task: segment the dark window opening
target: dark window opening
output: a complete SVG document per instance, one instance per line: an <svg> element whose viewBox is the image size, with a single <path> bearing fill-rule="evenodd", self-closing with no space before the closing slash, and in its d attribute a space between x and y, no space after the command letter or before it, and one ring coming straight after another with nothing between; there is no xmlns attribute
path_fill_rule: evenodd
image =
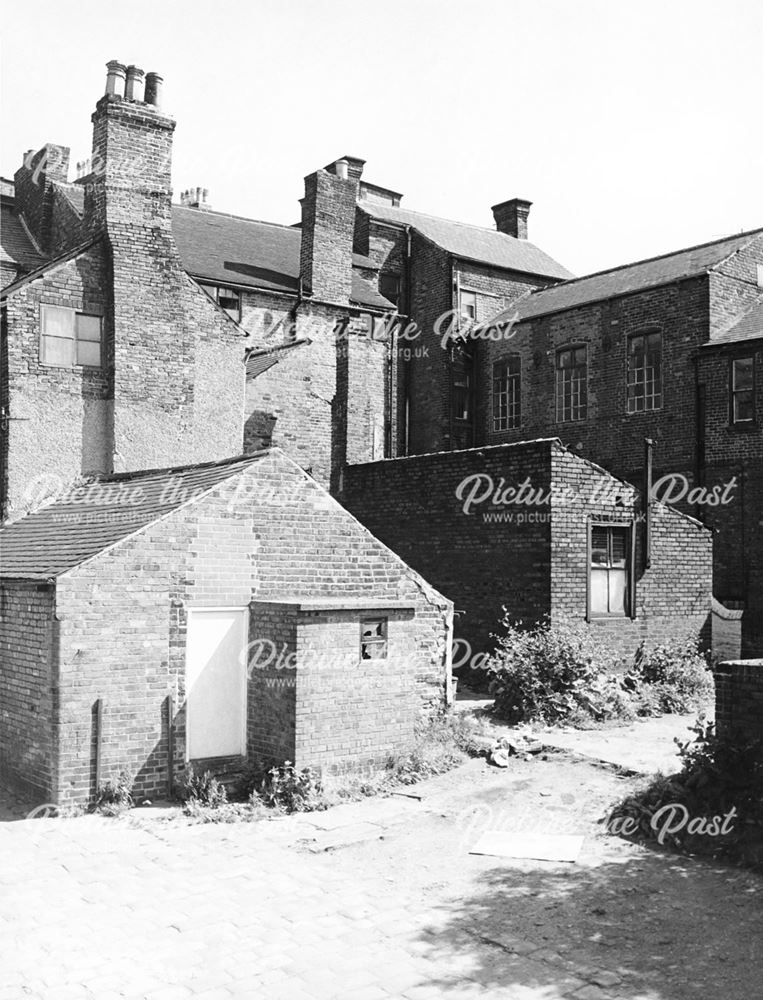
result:
<svg viewBox="0 0 763 1000"><path fill-rule="evenodd" d="M229 316L238 322L241 320L241 295L238 290L225 286L205 284L201 284L201 286L219 306L227 312Z"/></svg>
<svg viewBox="0 0 763 1000"><path fill-rule="evenodd" d="M631 336L628 341L627 406L628 413L640 412L659 409L662 405L662 338L659 332Z"/></svg>
<svg viewBox="0 0 763 1000"><path fill-rule="evenodd" d="M754 361L753 357L736 358L731 361L731 406L732 424L752 424L755 418L754 397Z"/></svg>
<svg viewBox="0 0 763 1000"><path fill-rule="evenodd" d="M361 619L360 626L360 660L378 660L387 658L388 644L388 618Z"/></svg>
<svg viewBox="0 0 763 1000"><path fill-rule="evenodd" d="M506 359L493 364L493 431L501 431L520 427L521 421L521 361L519 355L514 355Z"/></svg>
<svg viewBox="0 0 763 1000"><path fill-rule="evenodd" d="M556 353L556 416L558 422L569 422L585 420L587 415L587 356L585 346L562 349Z"/></svg>
<svg viewBox="0 0 763 1000"><path fill-rule="evenodd" d="M382 295L396 306L398 305L400 292L400 275L391 273L381 273L379 280L379 290Z"/></svg>

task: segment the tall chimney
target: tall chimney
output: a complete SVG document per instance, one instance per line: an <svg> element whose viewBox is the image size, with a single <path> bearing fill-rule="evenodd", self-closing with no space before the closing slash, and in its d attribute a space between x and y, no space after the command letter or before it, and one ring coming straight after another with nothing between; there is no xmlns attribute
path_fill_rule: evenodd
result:
<svg viewBox="0 0 763 1000"><path fill-rule="evenodd" d="M518 198L514 198L493 206L492 208L497 230L513 237L525 240L528 238L528 218L532 202Z"/></svg>
<svg viewBox="0 0 763 1000"><path fill-rule="evenodd" d="M321 169L305 178L305 196L301 201L302 211L300 272L303 294L325 301L340 304L348 304L351 295L352 277L352 260L358 181L351 170L349 160L343 159L330 166L334 169Z"/></svg>
<svg viewBox="0 0 763 1000"><path fill-rule="evenodd" d="M52 222L54 185L68 182L70 148L47 143L36 152L30 150L25 154L23 164L14 174L15 196L16 202L32 232L43 250L50 250Z"/></svg>

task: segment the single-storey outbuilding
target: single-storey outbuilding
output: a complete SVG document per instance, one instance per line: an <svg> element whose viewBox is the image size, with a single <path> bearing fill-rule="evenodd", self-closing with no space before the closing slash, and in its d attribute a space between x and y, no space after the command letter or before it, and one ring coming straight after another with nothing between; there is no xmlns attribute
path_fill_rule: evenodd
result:
<svg viewBox="0 0 763 1000"><path fill-rule="evenodd" d="M179 781L189 762L222 773L239 768L252 755L330 770L377 761L409 742L420 711L438 708L449 699L452 605L396 556L279 449L217 463L116 475L92 480L0 531L0 776L51 803L84 802L121 769L133 773L137 795L157 796Z"/></svg>
<svg viewBox="0 0 763 1000"><path fill-rule="evenodd" d="M637 488L582 457L554 438L350 465L344 470L340 500L362 523L454 602L457 645L453 666L466 666L466 642L474 654L488 649L505 613L528 626L543 618L587 621L626 656L633 653L642 639L651 642L691 635L706 645L710 642L712 587L712 534L701 522L653 499L649 504Z"/></svg>

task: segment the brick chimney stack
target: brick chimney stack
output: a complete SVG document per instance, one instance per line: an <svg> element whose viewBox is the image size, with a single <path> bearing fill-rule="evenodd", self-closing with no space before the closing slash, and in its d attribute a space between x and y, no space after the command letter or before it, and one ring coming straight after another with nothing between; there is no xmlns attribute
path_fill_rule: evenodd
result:
<svg viewBox="0 0 763 1000"><path fill-rule="evenodd" d="M343 158L305 178L305 197L301 200L302 212L300 270L303 294L324 301L340 304L348 304L351 294L352 278L352 257L359 178L363 162L353 158Z"/></svg>
<svg viewBox="0 0 763 1000"><path fill-rule="evenodd" d="M182 192L180 198L180 202L183 207L198 209L202 211L211 210L211 205L208 200L209 190L205 188L198 187L188 189Z"/></svg>
<svg viewBox="0 0 763 1000"><path fill-rule="evenodd" d="M514 198L493 206L492 208L497 230L513 237L525 240L528 238L528 218L532 202L522 199Z"/></svg>
<svg viewBox="0 0 763 1000"><path fill-rule="evenodd" d="M90 232L111 232L117 226L142 226L169 231L171 226L171 160L174 120L161 111L155 102L161 93L161 77L154 73L148 73L148 92L144 92L144 72L134 65L126 66L113 59L107 66L106 89L92 116L93 128L92 171L85 186L85 220Z"/></svg>
<svg viewBox="0 0 763 1000"><path fill-rule="evenodd" d="M51 239L52 205L54 193L54 183L67 183L69 166L70 148L50 143L46 143L39 151L30 150L25 154L22 166L14 174L15 196L17 204L35 238L43 251L50 250Z"/></svg>

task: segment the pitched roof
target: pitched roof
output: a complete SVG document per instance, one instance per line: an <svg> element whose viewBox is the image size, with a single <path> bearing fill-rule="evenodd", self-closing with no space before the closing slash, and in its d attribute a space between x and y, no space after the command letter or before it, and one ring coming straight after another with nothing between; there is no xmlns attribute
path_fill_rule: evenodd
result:
<svg viewBox="0 0 763 1000"><path fill-rule="evenodd" d="M46 259L39 253L21 219L14 208L13 201L4 197L0 197L0 262L11 265L21 272L27 272L39 267Z"/></svg>
<svg viewBox="0 0 763 1000"><path fill-rule="evenodd" d="M729 327L702 346L707 347L712 347L716 345L737 343L755 339L763 338L763 298L738 319Z"/></svg>
<svg viewBox="0 0 763 1000"><path fill-rule="evenodd" d="M304 338L293 342L270 349L252 351L248 354L246 362L246 378L253 379L273 367L285 356L296 348L311 344L311 339Z"/></svg>
<svg viewBox="0 0 763 1000"><path fill-rule="evenodd" d="M358 207L372 218L401 225L410 225L425 237L455 256L480 262L505 269L541 276L564 279L570 278L572 273L531 243L494 230L444 219L366 199L358 201Z"/></svg>
<svg viewBox="0 0 763 1000"><path fill-rule="evenodd" d="M115 543L183 505L198 498L213 487L262 459L268 453L264 451L222 462L121 474L92 479L80 487L73 487L68 494L0 530L0 578L48 579L60 575Z"/></svg>
<svg viewBox="0 0 763 1000"><path fill-rule="evenodd" d="M38 258L38 264L34 269L27 272L18 277L0 291L0 297L4 298L18 289L44 275L64 263L78 256L100 241L100 237L93 237L82 243L65 251L54 257L46 260L43 256Z"/></svg>
<svg viewBox="0 0 763 1000"><path fill-rule="evenodd" d="M710 271L725 260L763 234L762 228L667 254L574 279L532 292L516 302L492 321L496 324L514 319L523 320L570 309L587 304L696 276Z"/></svg>

